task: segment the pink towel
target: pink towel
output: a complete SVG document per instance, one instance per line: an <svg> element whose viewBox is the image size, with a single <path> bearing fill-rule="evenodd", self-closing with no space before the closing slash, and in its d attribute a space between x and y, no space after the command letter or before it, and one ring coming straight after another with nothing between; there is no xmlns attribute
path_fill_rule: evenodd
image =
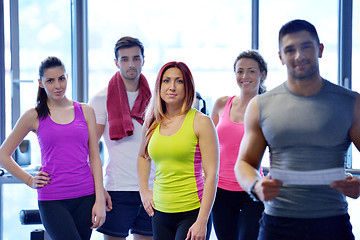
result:
<svg viewBox="0 0 360 240"><path fill-rule="evenodd" d="M133 118L143 125L145 112L146 107L150 100L151 96L151 92L147 81L143 74L140 75L139 84L139 92L131 112L128 101L126 88L119 72L119 70L111 79L108 86L107 105L108 116L109 126L109 134L111 140L119 140L124 137L133 135L134 127L131 118Z"/></svg>

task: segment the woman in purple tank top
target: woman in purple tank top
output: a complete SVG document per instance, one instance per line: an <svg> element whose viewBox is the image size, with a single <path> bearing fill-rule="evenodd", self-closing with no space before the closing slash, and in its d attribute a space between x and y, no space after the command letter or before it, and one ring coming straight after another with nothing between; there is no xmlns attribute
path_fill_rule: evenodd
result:
<svg viewBox="0 0 360 240"><path fill-rule="evenodd" d="M267 74L267 64L258 52L253 50L243 52L235 59L234 68L237 83L240 89L240 95L230 97L226 96L218 99L215 104L212 112L211 117L216 127L219 139L220 153L220 161L219 180L218 187L212 213L213 223L216 234L219 240L248 240L257 239L259 227L259 223L264 207L262 203L253 201L237 182L234 171L234 167L236 162L240 145L244 132L244 116L246 108L250 100L258 94L265 92L265 87L263 84Z"/></svg>
<svg viewBox="0 0 360 240"><path fill-rule="evenodd" d="M105 220L105 206L104 191L102 183L102 167L98 149L98 144L96 133L95 115L93 110L89 105L76 102L66 98L67 76L63 63L57 57L47 57L41 64L39 70L39 86L36 107L27 111L21 116L9 137L4 142L0 148L0 164L14 176L30 187L38 190L38 203L42 222L49 236L54 240L67 239L90 240L92 229L101 226ZM31 131L37 134L41 151L41 167L34 177L22 169L11 156L23 139Z"/></svg>

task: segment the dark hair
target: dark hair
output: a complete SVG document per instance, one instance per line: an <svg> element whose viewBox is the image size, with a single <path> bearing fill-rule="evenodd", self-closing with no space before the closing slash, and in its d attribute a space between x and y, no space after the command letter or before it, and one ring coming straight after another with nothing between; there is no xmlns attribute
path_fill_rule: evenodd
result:
<svg viewBox="0 0 360 240"><path fill-rule="evenodd" d="M187 113L192 107L193 102L195 97L195 89L193 77L191 71L185 63L172 61L167 63L161 68L159 72L155 83L154 92L150 103L148 106L145 118L145 126L148 128L145 137L146 141L145 146L145 156L148 157L148 153L147 148L149 141L156 127L161 121L164 117L165 119L166 107L165 102L161 98L160 94L162 79L165 71L171 68L178 68L182 73L184 82L185 94L185 99L180 113Z"/></svg>
<svg viewBox="0 0 360 240"><path fill-rule="evenodd" d="M282 39L285 35L301 31L305 31L309 32L311 36L315 39L318 44L320 44L320 41L317 32L316 28L312 24L307 21L299 19L295 19L287 23L282 26L279 32L279 48Z"/></svg>
<svg viewBox="0 0 360 240"><path fill-rule="evenodd" d="M118 59L118 50L124 48L129 48L137 46L140 48L142 57L144 58L144 47L142 43L141 43L139 39L128 36L127 36L120 38L116 43L114 49L115 54L115 58Z"/></svg>
<svg viewBox="0 0 360 240"><path fill-rule="evenodd" d="M261 73L264 71L265 71L264 77L260 82L259 89L258 93L261 94L265 92L266 92L266 88L264 84L264 82L267 76L268 71L267 67L267 63L265 61L258 51L254 50L248 50L240 53L237 57L234 63L234 72L236 72L236 65L239 60L243 58L246 58L251 59L257 62Z"/></svg>
<svg viewBox="0 0 360 240"><path fill-rule="evenodd" d="M38 118L41 119L39 118L45 119L50 113L47 103L47 95L44 89L39 86L38 91L37 97L36 106L35 108L38 114ZM61 60L59 58L52 56L50 56L41 62L39 69L39 75L40 81L44 75L45 70L50 68L57 67L61 67L63 68L65 73L65 67Z"/></svg>

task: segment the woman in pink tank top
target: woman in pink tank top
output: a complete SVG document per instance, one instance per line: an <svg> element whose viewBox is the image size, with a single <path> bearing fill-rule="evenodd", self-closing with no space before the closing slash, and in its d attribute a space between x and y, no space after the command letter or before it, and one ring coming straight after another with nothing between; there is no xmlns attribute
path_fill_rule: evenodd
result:
<svg viewBox="0 0 360 240"><path fill-rule="evenodd" d="M244 116L246 108L251 99L258 94L265 92L265 88L263 84L267 74L267 65L259 53L252 50L243 52L235 59L234 68L237 83L240 89L240 95L231 97L226 96L218 99L215 104L212 112L211 117L216 127L219 139L220 153L220 159L219 180L217 192L212 212L213 221L215 232L219 240L248 240L257 239L260 219L264 208L262 202L255 202L249 196L240 186L235 178L234 168L237 158L240 145L244 132Z"/></svg>
<svg viewBox="0 0 360 240"><path fill-rule="evenodd" d="M99 154L94 111L89 105L76 102L66 98L67 76L63 63L57 57L47 57L41 64L39 70L39 86L36 107L27 111L21 116L9 137L4 142L0 148L0 164L14 176L30 187L38 190L38 203L42 222L48 235L54 240L66 239L77 240L90 240L92 228L100 227L105 222L105 206L104 191L102 183L102 166ZM30 175L17 164L11 156L22 140L31 131L37 134L41 151L41 167L35 176Z"/></svg>

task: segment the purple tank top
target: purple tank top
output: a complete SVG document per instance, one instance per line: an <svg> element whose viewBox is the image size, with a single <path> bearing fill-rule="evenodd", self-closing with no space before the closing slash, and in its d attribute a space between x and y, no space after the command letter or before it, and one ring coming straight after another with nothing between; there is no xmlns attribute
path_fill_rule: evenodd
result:
<svg viewBox="0 0 360 240"><path fill-rule="evenodd" d="M59 124L54 122L49 116L44 119L39 119L39 125L37 133L39 143L41 151L41 160L42 170L50 174L51 182L47 186L38 189L38 200L44 201L49 200L55 200L70 199L90 195L94 193L95 188L92 173L89 165L88 158L89 151L88 146L88 127L80 103L73 101L74 105L75 116L73 121L67 124Z"/></svg>

